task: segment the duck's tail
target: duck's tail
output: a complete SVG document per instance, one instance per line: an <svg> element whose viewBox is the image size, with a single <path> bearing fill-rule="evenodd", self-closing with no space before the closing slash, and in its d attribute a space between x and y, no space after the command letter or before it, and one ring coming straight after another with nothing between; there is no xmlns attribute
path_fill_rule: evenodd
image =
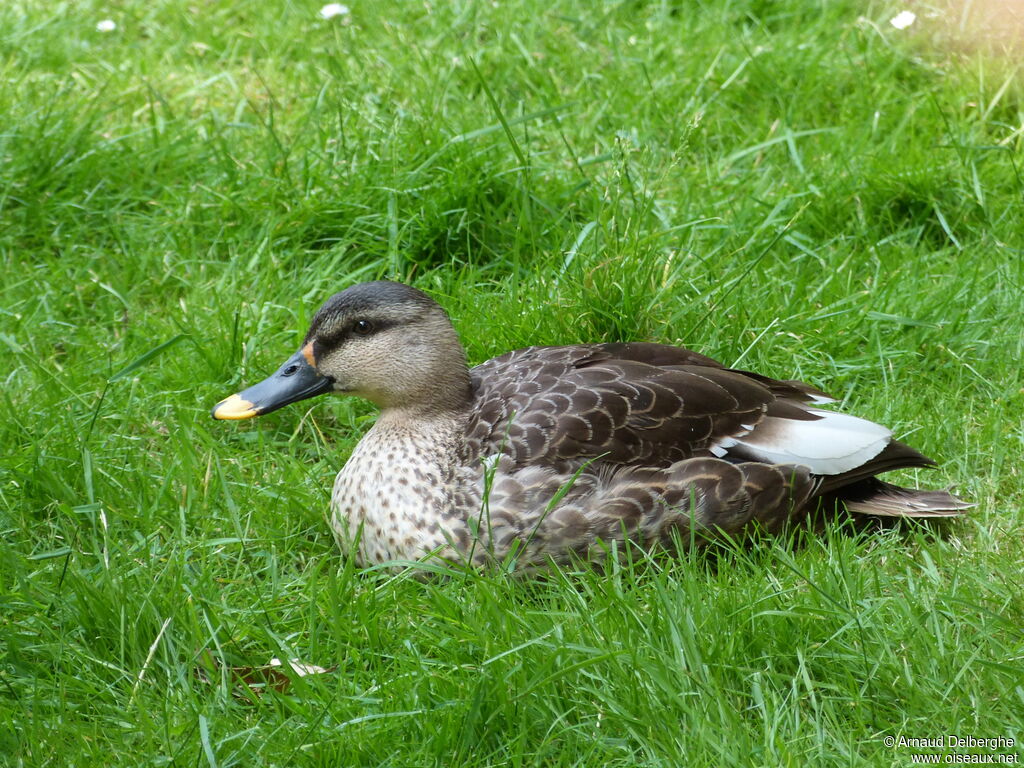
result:
<svg viewBox="0 0 1024 768"><path fill-rule="evenodd" d="M904 443L892 440L877 456L848 472L823 478L819 491L823 499L842 504L850 513L888 517L909 517L932 518L957 516L975 505L961 500L946 491L938 490L922 490L903 487L880 480L874 475L898 469L935 467L935 462Z"/></svg>
<svg viewBox="0 0 1024 768"><path fill-rule="evenodd" d="M888 517L940 518L957 516L975 505L964 501L943 490L922 490L902 487L871 477L841 488L835 492L835 496L851 513Z"/></svg>

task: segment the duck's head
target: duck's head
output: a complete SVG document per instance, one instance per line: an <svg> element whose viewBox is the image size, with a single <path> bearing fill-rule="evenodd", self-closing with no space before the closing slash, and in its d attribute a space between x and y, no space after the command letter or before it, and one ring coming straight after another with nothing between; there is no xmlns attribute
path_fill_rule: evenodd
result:
<svg viewBox="0 0 1024 768"><path fill-rule="evenodd" d="M380 281L355 285L331 297L316 313L302 345L272 376L218 403L211 412L214 419L245 419L267 413L291 403L331 391L361 396L384 408L407 408L419 411L440 411L463 408L470 398L470 381L463 348L444 310L423 292L400 283Z"/></svg>

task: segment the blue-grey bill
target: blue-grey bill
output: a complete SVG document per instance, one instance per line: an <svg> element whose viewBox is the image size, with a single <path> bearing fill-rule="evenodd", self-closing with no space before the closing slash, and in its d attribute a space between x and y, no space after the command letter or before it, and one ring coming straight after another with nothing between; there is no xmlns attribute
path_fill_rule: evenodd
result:
<svg viewBox="0 0 1024 768"><path fill-rule="evenodd" d="M265 414L294 402L316 396L332 389L332 381L318 372L308 359L307 350L300 349L286 361L276 372L266 379L219 402L211 411L212 418L224 420L242 420Z"/></svg>

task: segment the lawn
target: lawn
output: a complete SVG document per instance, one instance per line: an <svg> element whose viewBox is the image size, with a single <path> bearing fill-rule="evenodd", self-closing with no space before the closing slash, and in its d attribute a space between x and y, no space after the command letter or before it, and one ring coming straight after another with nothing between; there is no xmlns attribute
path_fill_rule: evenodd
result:
<svg viewBox="0 0 1024 768"><path fill-rule="evenodd" d="M903 30L888 21L905 6L868 0L679 0L576 3L565 0L352 0L348 12L322 19L320 0L8 1L0 5L0 350L0 723L0 764L166 766L845 766L910 764L915 753L1021 759L1024 736L1024 375L1024 93L1010 5L977 2L962 9L907 0L918 19ZM241 425L211 421L211 404L266 375L296 349L319 303L351 283L383 277L413 282L446 306L474 364L518 346L586 341L645 340L684 344L732 365L815 384L941 462L938 469L897 474L907 484L948 488L978 504L962 521L859 531L836 521L822 532L672 558L612 552L602 565L522 579L491 571L431 579L357 568L340 554L325 522L331 480L375 415L366 402L320 397ZM1014 747L912 748L899 740L951 736L1014 739ZM266 689L250 683L273 657L327 667L321 674L268 671Z"/></svg>

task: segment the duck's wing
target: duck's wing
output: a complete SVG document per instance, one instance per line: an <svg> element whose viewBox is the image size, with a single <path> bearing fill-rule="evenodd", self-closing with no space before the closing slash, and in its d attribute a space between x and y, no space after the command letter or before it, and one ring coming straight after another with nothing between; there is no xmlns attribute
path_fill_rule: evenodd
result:
<svg viewBox="0 0 1024 768"><path fill-rule="evenodd" d="M867 420L815 407L831 398L802 382L776 380L748 372L728 369L710 358L682 348L648 343L626 343L526 348L486 362L471 371L477 404L467 432L468 446L480 456L503 454L521 466L593 459L614 465L661 467L692 457L716 457L730 460L802 465L819 475L840 475L867 465L892 442L890 430ZM901 465L930 463L912 450L914 459Z"/></svg>

